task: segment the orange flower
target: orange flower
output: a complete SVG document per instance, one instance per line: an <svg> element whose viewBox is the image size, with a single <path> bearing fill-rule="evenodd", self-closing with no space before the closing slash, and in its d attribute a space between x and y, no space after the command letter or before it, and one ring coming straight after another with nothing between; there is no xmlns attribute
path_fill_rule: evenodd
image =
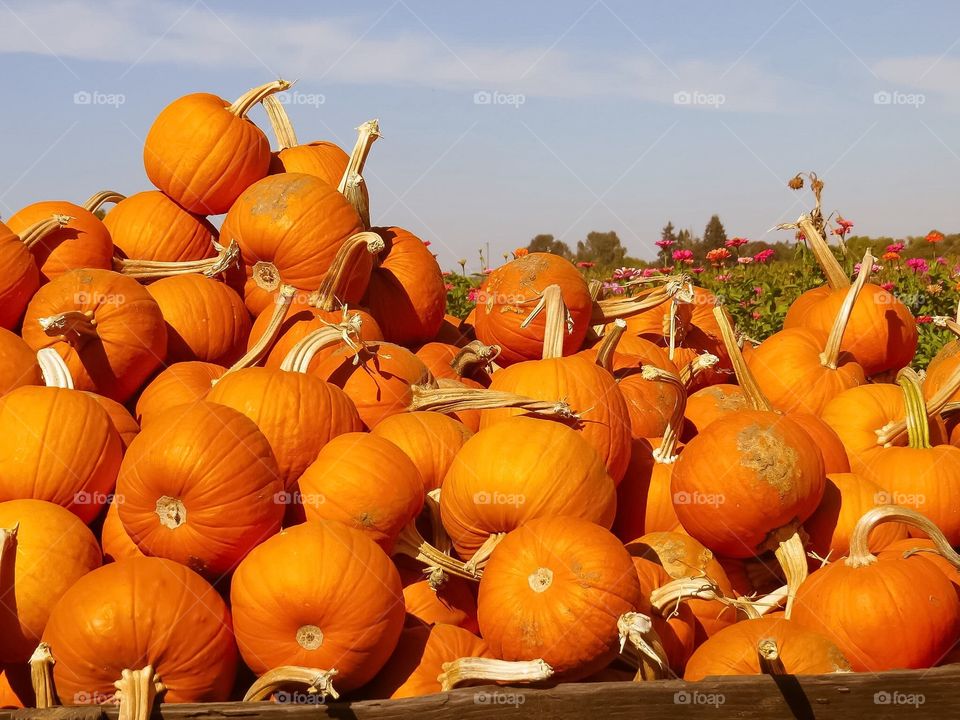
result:
<svg viewBox="0 0 960 720"><path fill-rule="evenodd" d="M895 252L887 252L882 255L882 259L886 261L894 261L900 259L900 255Z"/></svg>
<svg viewBox="0 0 960 720"><path fill-rule="evenodd" d="M527 256L529 254L529 250L526 248L518 248L513 251L514 258L519 258Z"/></svg>
<svg viewBox="0 0 960 720"><path fill-rule="evenodd" d="M928 232L925 238L927 242L933 244L938 243L944 240L943 234L935 230Z"/></svg>

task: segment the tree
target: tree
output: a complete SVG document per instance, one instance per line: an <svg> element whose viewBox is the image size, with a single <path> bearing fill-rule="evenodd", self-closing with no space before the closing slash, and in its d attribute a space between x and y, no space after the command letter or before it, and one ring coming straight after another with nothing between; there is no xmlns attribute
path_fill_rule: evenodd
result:
<svg viewBox="0 0 960 720"><path fill-rule="evenodd" d="M678 248L690 248L697 241L693 237L691 231L687 229L681 229L677 236L677 244Z"/></svg>
<svg viewBox="0 0 960 720"><path fill-rule="evenodd" d="M569 259L573 256L570 248L562 241L558 240L551 234L539 234L532 239L527 248L529 252L543 252L552 253Z"/></svg>
<svg viewBox="0 0 960 720"><path fill-rule="evenodd" d="M727 235L718 215L713 215L710 219L705 229L703 239L703 244L705 251L723 247L727 239Z"/></svg>
<svg viewBox="0 0 960 720"><path fill-rule="evenodd" d="M578 242L577 246L576 261L591 261L601 268L620 267L624 262L626 251L615 231L601 232L594 231L589 233L585 241Z"/></svg>
<svg viewBox="0 0 960 720"><path fill-rule="evenodd" d="M668 241L677 241L677 237L674 231L674 227L672 221L668 221L667 225L662 229L661 234L661 240Z"/></svg>

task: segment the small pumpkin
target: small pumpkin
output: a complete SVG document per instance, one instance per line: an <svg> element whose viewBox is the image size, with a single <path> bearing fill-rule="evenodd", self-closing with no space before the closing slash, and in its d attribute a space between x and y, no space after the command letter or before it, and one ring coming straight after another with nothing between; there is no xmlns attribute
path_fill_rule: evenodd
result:
<svg viewBox="0 0 960 720"><path fill-rule="evenodd" d="M715 384L695 391L688 395L685 413L690 429L690 436L708 427L712 422L725 415L741 410L750 408L750 402L741 386L730 384Z"/></svg>
<svg viewBox="0 0 960 720"><path fill-rule="evenodd" d="M136 416L141 425L146 425L156 416L168 409L182 405L193 404L205 398L215 381L224 375L226 368L212 363L196 361L189 361L171 364L153 378L143 390L136 403Z"/></svg>
<svg viewBox="0 0 960 720"><path fill-rule="evenodd" d="M160 191L145 191L122 198L105 216L103 222L109 232L116 249L122 257L139 260L171 262L196 261L216 255L214 244L218 239L219 233L203 216L189 212Z"/></svg>
<svg viewBox="0 0 960 720"><path fill-rule="evenodd" d="M105 562L112 562L145 555L130 537L126 531L119 516L118 503L111 501L109 505L102 524L100 541Z"/></svg>
<svg viewBox="0 0 960 720"><path fill-rule="evenodd" d="M316 175L332 186L337 186L345 174L350 157L344 150L334 143L326 141L299 143L282 101L274 94L263 99L262 104L268 116L272 128L277 139L278 149L272 153L269 170L270 174L293 172Z"/></svg>
<svg viewBox="0 0 960 720"><path fill-rule="evenodd" d="M426 493L440 487L453 460L463 446L474 434L462 423L451 417L435 412L409 412L392 415L373 427L372 434L390 441L404 452L417 468Z"/></svg>
<svg viewBox="0 0 960 720"><path fill-rule="evenodd" d="M0 263L5 270L0 281L0 328L11 329L17 327L30 300L40 286L40 273L35 259L30 249L48 235L70 221L65 215L47 218L25 230L19 235L0 221Z"/></svg>
<svg viewBox="0 0 960 720"><path fill-rule="evenodd" d="M457 576L447 576L442 584L437 587L429 580L418 579L404 585L403 590L405 608L408 618L408 624L447 624L459 626L473 633L478 633L476 601L471 582ZM417 578L422 578L422 574L418 574Z"/></svg>
<svg viewBox="0 0 960 720"><path fill-rule="evenodd" d="M43 384L43 376L35 353L19 336L8 330L0 327L0 396L22 386Z"/></svg>

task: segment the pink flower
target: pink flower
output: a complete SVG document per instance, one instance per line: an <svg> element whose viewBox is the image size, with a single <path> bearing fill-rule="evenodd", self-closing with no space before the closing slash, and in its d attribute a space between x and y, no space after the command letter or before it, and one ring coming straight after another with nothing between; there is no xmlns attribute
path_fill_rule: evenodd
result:
<svg viewBox="0 0 960 720"><path fill-rule="evenodd" d="M738 263L742 265L745 265L750 264L754 261L752 257L741 257L739 258L738 259Z"/></svg>
<svg viewBox="0 0 960 720"><path fill-rule="evenodd" d="M871 273L878 273L883 269L880 265L874 262L871 266ZM854 276L860 273L861 263L855 263L853 270Z"/></svg>
<svg viewBox="0 0 960 720"><path fill-rule="evenodd" d="M452 272L448 270L449 271L443 271L442 274L443 277L449 277L452 273Z"/></svg>
<svg viewBox="0 0 960 720"><path fill-rule="evenodd" d="M686 264L693 264L693 252L687 248L682 250L678 250L673 252L672 256L675 261L680 262Z"/></svg>
<svg viewBox="0 0 960 720"><path fill-rule="evenodd" d="M892 292L896 286L894 282L887 282L880 284L881 288L888 292Z"/></svg>
<svg viewBox="0 0 960 720"><path fill-rule="evenodd" d="M732 276L728 274L719 274L716 276L716 280L720 282L726 282L730 280Z"/></svg>
<svg viewBox="0 0 960 720"><path fill-rule="evenodd" d="M749 242L746 238L738 237L733 238L729 239L725 242L725 247L730 248L737 248L743 246Z"/></svg>
<svg viewBox="0 0 960 720"><path fill-rule="evenodd" d="M445 283L444 287L447 292L448 292L454 289L454 285L450 283Z"/></svg>
<svg viewBox="0 0 960 720"><path fill-rule="evenodd" d="M704 272L704 268L702 267L694 267L696 268L691 268L691 272L695 274L700 274Z"/></svg>
<svg viewBox="0 0 960 720"><path fill-rule="evenodd" d="M616 295L620 295L625 292L625 288L618 283L614 282L604 282L602 288L607 292Z"/></svg>
<svg viewBox="0 0 960 720"><path fill-rule="evenodd" d="M480 300L481 292L479 288L471 288L468 293L468 300L471 302L479 302Z"/></svg>
<svg viewBox="0 0 960 720"><path fill-rule="evenodd" d="M755 311L751 313L752 318L755 320L759 320L761 317L761 313Z"/></svg>
<svg viewBox="0 0 960 720"><path fill-rule="evenodd" d="M886 252L891 253L897 253L902 252L905 247L905 243L902 241L898 241L898 242L891 244L886 247Z"/></svg>
<svg viewBox="0 0 960 720"><path fill-rule="evenodd" d="M594 267L595 263L588 261L580 261L576 263L577 267L587 269Z"/></svg>
<svg viewBox="0 0 960 720"><path fill-rule="evenodd" d="M429 247L431 245L431 241L427 240L422 240L423 244L425 247Z"/></svg>
<svg viewBox="0 0 960 720"><path fill-rule="evenodd" d="M630 280L638 274L638 269L627 267L621 267L613 272L612 277L613 279L622 280Z"/></svg>
<svg viewBox="0 0 960 720"><path fill-rule="evenodd" d="M906 261L906 265L916 273L925 274L929 272L929 264L922 258L910 258Z"/></svg>
<svg viewBox="0 0 960 720"><path fill-rule="evenodd" d="M927 324L932 322L932 317L928 315L920 315L916 317L916 322L919 324Z"/></svg>
<svg viewBox="0 0 960 720"><path fill-rule="evenodd" d="M758 296L762 295L763 289L764 288L757 286L756 285L753 289L754 294Z"/></svg>
<svg viewBox="0 0 960 720"><path fill-rule="evenodd" d="M663 240L656 241L655 244L662 249L667 249L676 244L676 240L665 239L661 239Z"/></svg>
<svg viewBox="0 0 960 720"><path fill-rule="evenodd" d="M837 220L837 224L846 231L847 231L854 226L854 222L839 216L838 216Z"/></svg>
<svg viewBox="0 0 960 720"><path fill-rule="evenodd" d="M764 250L760 251L753 256L753 260L758 263L765 263L772 258L775 254L775 250L769 248Z"/></svg>
<svg viewBox="0 0 960 720"><path fill-rule="evenodd" d="M939 265L944 266L942 265L947 265L947 260L946 258L942 256L938 256L935 260L936 264Z"/></svg>
<svg viewBox="0 0 960 720"><path fill-rule="evenodd" d="M660 270L653 268L646 268L642 271L642 275L645 279L660 274Z"/></svg>

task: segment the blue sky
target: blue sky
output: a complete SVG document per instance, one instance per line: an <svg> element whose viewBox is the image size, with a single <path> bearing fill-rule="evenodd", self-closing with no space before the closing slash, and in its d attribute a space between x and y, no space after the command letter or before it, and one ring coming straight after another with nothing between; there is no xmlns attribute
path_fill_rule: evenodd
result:
<svg viewBox="0 0 960 720"><path fill-rule="evenodd" d="M367 165L374 223L402 225L428 240L447 268L463 257L476 269L478 248L488 245L494 258L545 231L574 245L591 230L615 230L633 255L652 258L660 229L669 220L700 235L711 213L719 213L729 234L777 240L772 225L797 218L810 196L787 191L784 182L798 170L817 170L826 179L825 206L855 220L857 233L899 235L960 231L956 180L960 166L960 4L953 2L697 2L669 3L601 1L444 3L407 0L363 3L359 8L333 2L48 2L0 0L0 79L8 100L0 124L0 216L36 200L59 198L77 201L104 187L130 193L149 187L142 168L142 141L152 119L167 102L187 92L208 91L232 99L248 88L278 77L299 81L289 111L301 140L328 139L350 148L357 124L377 116L384 132ZM89 92L95 101L78 105L75 94ZM259 107L251 117L265 126Z"/></svg>

